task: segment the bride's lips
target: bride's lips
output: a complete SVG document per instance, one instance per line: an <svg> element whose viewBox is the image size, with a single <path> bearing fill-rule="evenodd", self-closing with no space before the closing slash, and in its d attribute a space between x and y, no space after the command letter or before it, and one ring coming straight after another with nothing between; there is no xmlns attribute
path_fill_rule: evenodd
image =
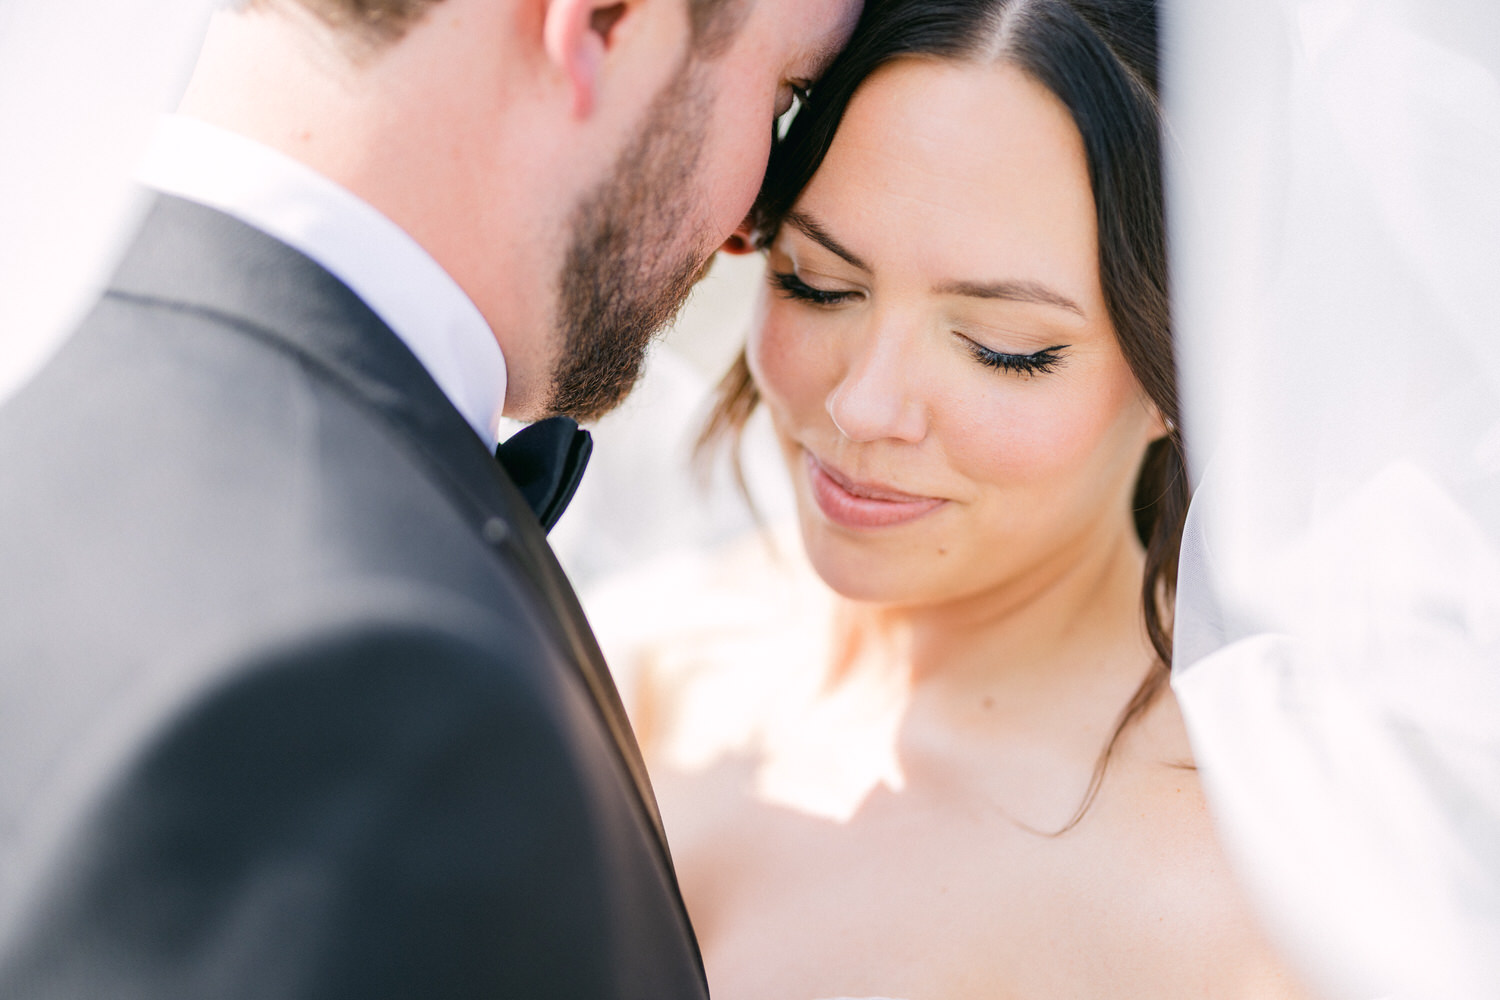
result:
<svg viewBox="0 0 1500 1000"><path fill-rule="evenodd" d="M826 518L836 524L851 528L878 528L903 524L924 516L946 503L945 499L908 494L880 484L858 483L822 463L809 452L804 452L811 495Z"/></svg>

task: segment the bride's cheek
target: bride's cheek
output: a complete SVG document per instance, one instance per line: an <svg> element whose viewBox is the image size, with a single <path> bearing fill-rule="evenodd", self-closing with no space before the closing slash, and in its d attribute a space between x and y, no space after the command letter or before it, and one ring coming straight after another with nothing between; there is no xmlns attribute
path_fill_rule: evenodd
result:
<svg viewBox="0 0 1500 1000"><path fill-rule="evenodd" d="M753 331L748 344L747 357L751 373L762 395L773 410L799 413L805 410L816 392L817 376L811 332L794 323L787 322L773 306Z"/></svg>
<svg viewBox="0 0 1500 1000"><path fill-rule="evenodd" d="M1007 387L1009 391L993 392L982 401L971 399L956 432L950 435L955 462L967 469L973 478L998 484L1017 485L1028 482L1046 482L1069 473L1091 449L1096 429L1086 407L1062 394L1048 399L1035 392L1036 386L1020 385Z"/></svg>

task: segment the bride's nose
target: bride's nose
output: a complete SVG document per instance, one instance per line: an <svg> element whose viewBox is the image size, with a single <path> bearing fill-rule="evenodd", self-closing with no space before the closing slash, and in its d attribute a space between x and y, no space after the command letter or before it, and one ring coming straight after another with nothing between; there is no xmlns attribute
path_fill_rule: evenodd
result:
<svg viewBox="0 0 1500 1000"><path fill-rule="evenodd" d="M848 439L861 442L889 439L915 443L926 437L928 421L927 410L919 388L919 367L901 336L875 334L867 338L864 345L850 354L842 377L826 398L826 408L836 427Z"/></svg>

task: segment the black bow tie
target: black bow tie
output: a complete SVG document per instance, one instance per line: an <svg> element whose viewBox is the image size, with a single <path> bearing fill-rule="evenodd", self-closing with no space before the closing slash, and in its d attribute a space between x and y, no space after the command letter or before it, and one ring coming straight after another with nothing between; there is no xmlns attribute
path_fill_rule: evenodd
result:
<svg viewBox="0 0 1500 1000"><path fill-rule="evenodd" d="M567 507L580 483L592 449L591 436L568 417L553 417L529 425L498 446L495 456L535 513L545 531L550 531Z"/></svg>

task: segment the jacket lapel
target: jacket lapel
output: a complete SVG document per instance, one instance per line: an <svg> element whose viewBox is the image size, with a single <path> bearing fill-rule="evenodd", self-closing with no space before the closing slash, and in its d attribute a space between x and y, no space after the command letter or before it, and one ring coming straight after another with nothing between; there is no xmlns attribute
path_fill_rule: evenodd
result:
<svg viewBox="0 0 1500 1000"><path fill-rule="evenodd" d="M632 780L668 872L672 867L654 794L616 688L573 591L548 544L535 513L495 459L400 339L350 290L315 262L275 239L216 210L170 196L158 196L107 294L169 303L178 308L196 308L228 320L241 332L296 356L387 426L466 516L479 537L518 566L554 615L553 632L589 689Z"/></svg>

